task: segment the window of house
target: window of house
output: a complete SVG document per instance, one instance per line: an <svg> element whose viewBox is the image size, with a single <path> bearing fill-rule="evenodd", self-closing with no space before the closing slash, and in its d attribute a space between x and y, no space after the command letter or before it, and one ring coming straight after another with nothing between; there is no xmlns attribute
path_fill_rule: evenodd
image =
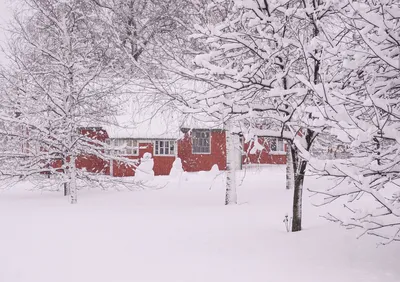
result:
<svg viewBox="0 0 400 282"><path fill-rule="evenodd" d="M205 153L207 154L211 152L210 137L210 131L202 130L196 130L192 132L192 152L200 154Z"/></svg>
<svg viewBox="0 0 400 282"><path fill-rule="evenodd" d="M283 139L277 138L271 138L269 141L269 143L270 151L275 152L284 152L284 144Z"/></svg>
<svg viewBox="0 0 400 282"><path fill-rule="evenodd" d="M120 138L122 139L109 139L105 142L114 148L109 151L109 152L114 155L123 155L127 156L131 155L136 156L138 155L138 144L137 140L133 139L129 139L123 138L125 139Z"/></svg>
<svg viewBox="0 0 400 282"><path fill-rule="evenodd" d="M154 155L164 156L162 155L175 155L175 141L171 140L157 140L156 142L155 140Z"/></svg>

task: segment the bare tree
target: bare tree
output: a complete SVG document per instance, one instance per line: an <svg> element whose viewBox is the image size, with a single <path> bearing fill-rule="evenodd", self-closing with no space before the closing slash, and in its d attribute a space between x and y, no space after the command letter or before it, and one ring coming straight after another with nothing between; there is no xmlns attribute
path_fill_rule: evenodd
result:
<svg viewBox="0 0 400 282"><path fill-rule="evenodd" d="M97 13L96 7L87 1L75 0L59 1L25 0L13 23L9 54L12 64L2 72L3 90L1 97L2 107L0 117L2 123L1 138L7 141L7 145L0 155L2 162L1 172L3 176L26 178L35 175L51 174L60 184L64 183L72 204L77 202L77 179L87 179L91 177L91 173L77 169L77 159L81 156L93 156L106 162L110 157L107 153L108 148L104 141L85 133L82 128L106 123L115 110L116 105L112 96L120 85L115 72L110 72L112 50L106 39L107 35L101 25L101 21L96 17Z"/></svg>
<svg viewBox="0 0 400 282"><path fill-rule="evenodd" d="M115 67L124 70L127 77L132 77L146 79L157 77L163 77L162 68L159 67L159 61L166 61L165 55L161 52L167 45L170 50L178 48L173 43L179 42L179 37L185 30L191 16L189 12L193 5L191 1L187 0L183 0L175 1L171 0L165 1L143 0L118 0L114 1L92 0L90 1L100 8L101 17L105 23L110 35L109 40L114 49Z"/></svg>

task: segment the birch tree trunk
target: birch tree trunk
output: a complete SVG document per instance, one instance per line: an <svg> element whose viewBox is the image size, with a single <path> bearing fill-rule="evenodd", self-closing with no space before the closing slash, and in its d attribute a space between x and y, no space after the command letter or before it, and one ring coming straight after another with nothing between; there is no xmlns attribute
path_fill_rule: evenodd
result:
<svg viewBox="0 0 400 282"><path fill-rule="evenodd" d="M69 196L70 194L70 189L69 182L64 182L63 185L63 192L64 196ZM64 155L63 157L62 164L63 170L64 175L66 171L65 168L66 159ZM64 179L65 181L65 178Z"/></svg>
<svg viewBox="0 0 400 282"><path fill-rule="evenodd" d="M70 178L69 187L70 185L70 200L71 204L76 204L77 202L77 192L76 177L76 173L75 156L72 155L70 158L69 168Z"/></svg>
<svg viewBox="0 0 400 282"><path fill-rule="evenodd" d="M69 196L70 194L69 183L64 183L63 186L64 192L64 196Z"/></svg>
<svg viewBox="0 0 400 282"><path fill-rule="evenodd" d="M224 125L226 136L226 188L225 201L225 205L237 204L236 178L236 169L235 162L236 164L235 151L235 137L237 136L231 134L232 125L230 119L224 123Z"/></svg>
<svg viewBox="0 0 400 282"><path fill-rule="evenodd" d="M287 154L286 167L286 189L293 189L294 187L294 164L292 154L292 149L291 151L292 146L292 142L288 142Z"/></svg>
<svg viewBox="0 0 400 282"><path fill-rule="evenodd" d="M113 159L110 159L110 171L109 175L112 176L114 176L114 163Z"/></svg>

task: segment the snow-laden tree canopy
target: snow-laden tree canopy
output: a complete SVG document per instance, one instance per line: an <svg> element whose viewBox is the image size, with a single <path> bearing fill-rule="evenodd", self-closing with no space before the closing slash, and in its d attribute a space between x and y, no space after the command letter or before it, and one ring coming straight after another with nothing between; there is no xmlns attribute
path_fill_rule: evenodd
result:
<svg viewBox="0 0 400 282"><path fill-rule="evenodd" d="M309 88L313 90L319 101L312 110L319 113L318 122L325 125L333 136L350 148L352 156L344 160L334 160L327 162L312 160L311 163L316 173L329 177L333 177L338 181L335 187L317 187L310 188L324 197L322 203L328 203L341 198L347 198L345 206L349 214L349 218L339 218L330 213L329 219L339 222L346 226L360 228L367 234L383 237L385 243L393 241L400 241L400 154L400 113L399 109L400 85L400 9L398 1L346 1L338 11L338 25L330 36L318 43L324 51L323 59L330 63L325 66L326 76L320 84L310 83ZM360 208L360 201L370 201L370 208L367 210Z"/></svg>
<svg viewBox="0 0 400 282"><path fill-rule="evenodd" d="M94 156L101 159L108 159L106 145L89 134L83 134L82 128L106 122L116 109L113 96L123 83L113 69L112 49L107 39L109 31L98 15L100 9L90 1L73 0L58 1L25 0L11 27L11 40L9 44L9 56L12 63L2 71L2 87L0 119L2 123L0 135L5 145L1 153L1 172L4 176L25 178L34 175L52 174L54 179L71 191L71 202L76 203L76 178L88 179L91 175L85 171L76 169L76 160L79 155Z"/></svg>

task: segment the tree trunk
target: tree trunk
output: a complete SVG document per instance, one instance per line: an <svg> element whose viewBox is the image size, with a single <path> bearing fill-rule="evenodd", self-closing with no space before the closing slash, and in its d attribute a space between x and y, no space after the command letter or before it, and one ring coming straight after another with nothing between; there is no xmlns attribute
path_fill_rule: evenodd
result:
<svg viewBox="0 0 400 282"><path fill-rule="evenodd" d="M114 176L114 160L112 159L110 159L110 171L109 175L112 176Z"/></svg>
<svg viewBox="0 0 400 282"><path fill-rule="evenodd" d="M70 191L68 183L65 183L63 184L64 188L64 196L69 196L70 195Z"/></svg>
<svg viewBox="0 0 400 282"><path fill-rule="evenodd" d="M65 182L64 184L63 182L63 188L64 196L69 196L70 194L70 190L69 183ZM66 173L65 162L66 164L65 156L64 156L62 160L63 173L65 174Z"/></svg>
<svg viewBox="0 0 400 282"><path fill-rule="evenodd" d="M286 189L293 189L294 187L294 164L292 154L292 149L291 151L292 146L292 142L288 142L287 154L286 167Z"/></svg>
<svg viewBox="0 0 400 282"><path fill-rule="evenodd" d="M73 156L71 156L69 165L70 181L69 185L70 187L70 200L71 204L76 204L77 202L77 191L76 178L76 174L75 157Z"/></svg>
<svg viewBox="0 0 400 282"><path fill-rule="evenodd" d="M300 159L299 151L295 145L291 143L291 149L293 165L294 173L294 188L293 207L292 228L292 232L301 231L302 229L302 199L304 178L307 166L307 161ZM307 146L305 149L309 152L315 136L315 132L309 129L308 128L305 134L305 139Z"/></svg>
<svg viewBox="0 0 400 282"><path fill-rule="evenodd" d="M236 135L231 135L231 121L227 120L224 125L226 136L226 188L225 201L225 205L237 204L236 178L236 169L235 162L236 164L235 147L235 139Z"/></svg>
<svg viewBox="0 0 400 282"><path fill-rule="evenodd" d="M292 232L301 231L302 229L302 196L303 192L304 174L306 169L307 163L306 161L301 161L301 164L295 175L294 187L293 208L292 228Z"/></svg>

